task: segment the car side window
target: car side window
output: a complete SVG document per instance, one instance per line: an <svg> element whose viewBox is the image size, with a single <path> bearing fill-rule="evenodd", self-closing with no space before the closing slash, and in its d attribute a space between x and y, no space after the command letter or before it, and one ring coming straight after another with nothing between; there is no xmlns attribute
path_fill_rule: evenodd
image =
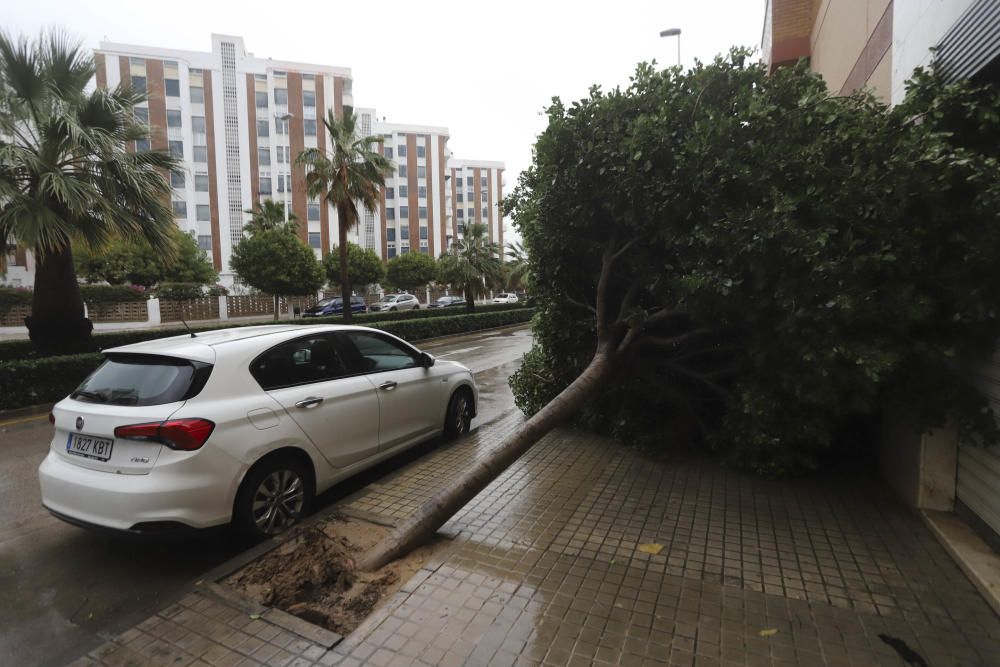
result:
<svg viewBox="0 0 1000 667"><path fill-rule="evenodd" d="M279 344L260 355L251 363L250 373L264 390L268 390L331 380L350 374L341 341L334 336L328 335L314 335Z"/></svg>
<svg viewBox="0 0 1000 667"><path fill-rule="evenodd" d="M411 349L387 337L374 333L362 331L348 331L343 333L347 340L356 348L358 356L353 362L360 365L358 372L370 373L411 368L421 366L419 355Z"/></svg>

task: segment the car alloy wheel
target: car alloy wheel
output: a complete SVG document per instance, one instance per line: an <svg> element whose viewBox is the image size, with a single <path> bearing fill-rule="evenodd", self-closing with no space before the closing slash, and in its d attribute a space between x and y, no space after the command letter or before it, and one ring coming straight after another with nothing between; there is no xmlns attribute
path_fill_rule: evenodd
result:
<svg viewBox="0 0 1000 667"><path fill-rule="evenodd" d="M296 472L288 469L280 469L272 472L262 480L254 493L252 501L252 514L255 525L262 534L271 535L279 534L300 520L304 507L306 494L304 482Z"/></svg>
<svg viewBox="0 0 1000 667"><path fill-rule="evenodd" d="M470 431L472 415L472 407L467 391L461 390L455 392L449 404L446 420L445 429L445 435L448 439L459 437L466 434Z"/></svg>

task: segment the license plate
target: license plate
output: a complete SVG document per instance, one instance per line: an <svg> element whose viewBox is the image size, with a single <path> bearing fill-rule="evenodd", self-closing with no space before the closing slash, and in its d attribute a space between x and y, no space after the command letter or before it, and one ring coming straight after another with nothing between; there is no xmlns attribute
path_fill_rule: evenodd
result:
<svg viewBox="0 0 1000 667"><path fill-rule="evenodd" d="M70 434L67 443L67 453L104 462L110 460L114 442L113 440L80 434Z"/></svg>

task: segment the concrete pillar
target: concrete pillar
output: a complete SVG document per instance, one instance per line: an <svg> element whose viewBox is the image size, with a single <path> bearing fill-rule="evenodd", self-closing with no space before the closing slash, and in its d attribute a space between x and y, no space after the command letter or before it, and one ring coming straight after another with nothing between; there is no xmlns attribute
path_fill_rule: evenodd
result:
<svg viewBox="0 0 1000 667"><path fill-rule="evenodd" d="M219 306L218 308L219 312L219 319L228 319L228 304L227 297L224 295L217 297Z"/></svg>
<svg viewBox="0 0 1000 667"><path fill-rule="evenodd" d="M426 297L425 304L429 305L430 303L430 290L429 285L425 287L425 291Z"/></svg>
<svg viewBox="0 0 1000 667"><path fill-rule="evenodd" d="M151 325L157 325L161 324L160 302L158 298L152 298L147 301L148 321Z"/></svg>

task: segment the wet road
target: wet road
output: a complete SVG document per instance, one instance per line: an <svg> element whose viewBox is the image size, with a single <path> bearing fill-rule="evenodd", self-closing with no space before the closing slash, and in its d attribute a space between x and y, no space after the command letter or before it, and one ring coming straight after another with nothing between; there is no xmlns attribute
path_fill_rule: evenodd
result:
<svg viewBox="0 0 1000 667"><path fill-rule="evenodd" d="M62 665L97 646L110 634L115 634L170 603L197 576L237 554L241 550L223 530L205 531L157 541L85 531L52 518L40 505L36 468L46 454L52 430L44 415L0 426L0 518L0 665ZM480 409L473 428L510 409L514 403L506 381L530 346L532 337L527 329L469 335L420 346L434 356L463 363L474 371L480 391ZM318 500L318 506L330 504L434 448L438 443L431 441L325 492Z"/></svg>

